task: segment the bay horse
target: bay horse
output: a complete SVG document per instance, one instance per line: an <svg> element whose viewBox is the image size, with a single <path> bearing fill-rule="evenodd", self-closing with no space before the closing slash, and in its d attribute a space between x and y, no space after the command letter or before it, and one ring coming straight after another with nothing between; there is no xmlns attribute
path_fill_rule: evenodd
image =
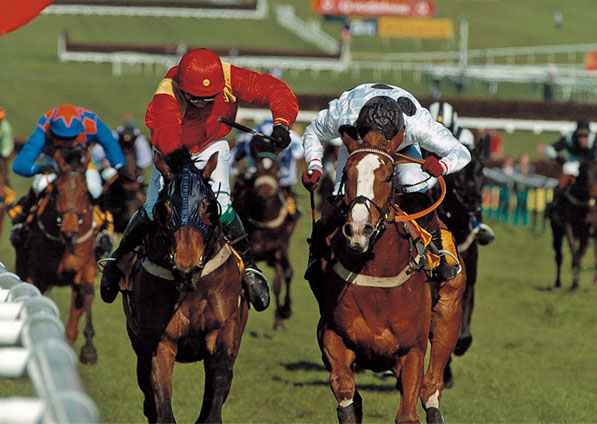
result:
<svg viewBox="0 0 597 424"><path fill-rule="evenodd" d="M592 219L595 215L595 200L597 196L597 164L593 161L582 161L579 168L579 175L564 189L558 188L554 200L548 210L553 237L553 247L555 252L556 272L555 288L561 287L562 241L566 237L572 258L572 268L573 276L571 290L577 292L580 288L579 282L582 260L587 250L589 242L595 227Z"/></svg>
<svg viewBox="0 0 597 424"><path fill-rule="evenodd" d="M130 176L132 177L133 181L125 181L116 174L105 183L102 195L102 202L104 210L110 211L114 219L114 230L122 234L133 214L146 202L145 185L138 179L142 175L142 171L136 164L135 138L131 136L132 130L130 134L119 137L119 142L125 158L125 166Z"/></svg>
<svg viewBox="0 0 597 424"><path fill-rule="evenodd" d="M127 331L137 358L137 382L144 396L143 410L148 422L175 422L171 404L173 388L172 374L175 362L189 363L203 360L205 372L203 402L197 422L221 422L222 407L230 390L234 363L238 354L242 336L248 317L248 304L242 295L241 281L242 275L241 263L225 239L221 227L217 200L207 182L217 163L217 153L212 156L201 171L196 168L188 152L180 150L180 158L166 164L160 155L156 154L155 165L164 178L164 186L154 207L155 227L148 234L141 249L129 255L123 270L126 276L121 282Z"/></svg>
<svg viewBox="0 0 597 424"><path fill-rule="evenodd" d="M404 131L402 130L389 142L380 134L369 131L361 144L345 133L343 139L350 153L344 169L344 193L341 201L339 217L331 218L325 207L322 213L322 221L330 219L340 222L337 228L326 239L332 254L322 259L322 275L311 274L309 282L319 304L320 316L317 331L317 336L324 364L330 373L330 386L338 404L337 411L340 423L362 422L362 401L355 383L355 366L379 372L391 370L396 378L402 395L395 422L418 422L417 405L423 384L424 362L431 322L431 293L424 270L418 263L419 257L411 242L408 225L394 221L398 211L394 206L394 153L402 141ZM427 413L430 420L438 411L428 407Z"/></svg>
<svg viewBox="0 0 597 424"><path fill-rule="evenodd" d="M81 349L79 359L83 364L94 364L97 359L97 352L93 343L94 331L91 308L94 297L94 280L96 275L95 248L96 225L93 218L93 208L87 186L85 174L90 157L85 149L58 149L54 154L54 159L57 165L57 178L49 184L39 200L35 216L30 224L31 232L31 239L29 243L16 251L16 272L22 280L35 285L42 293L52 286L71 286L72 292L69 318L65 329L67 342L73 348L78 335L78 326L81 316L85 313L86 321L84 329L85 343Z"/></svg>
<svg viewBox="0 0 597 424"><path fill-rule="evenodd" d="M458 172L444 176L446 184L446 195L438 210L438 216L452 234L465 266L466 276L466 286L462 300L463 317L457 343L453 353L457 356L462 356L468 350L472 343L471 323L474 306L475 288L478 264L478 250L477 231L472 224L472 219L480 218L482 202L482 192L485 181L485 177L483 173L484 165L481 157L479 145L471 151L471 162ZM447 389L453 386L453 377L449 361L444 371L444 384Z"/></svg>
<svg viewBox="0 0 597 424"><path fill-rule="evenodd" d="M250 182L244 183L239 179L235 185L233 199L233 206L240 216L249 237L252 251L256 261L264 261L276 271L273 283L273 290L276 301L276 306L273 329L279 329L284 327L283 321L291 317L291 301L290 290L293 272L289 257L289 250L290 240L296 226L298 218L294 201L280 186L279 178L280 166L276 155L269 152L260 152L255 159L255 172ZM282 303L282 282L284 282L285 294Z"/></svg>

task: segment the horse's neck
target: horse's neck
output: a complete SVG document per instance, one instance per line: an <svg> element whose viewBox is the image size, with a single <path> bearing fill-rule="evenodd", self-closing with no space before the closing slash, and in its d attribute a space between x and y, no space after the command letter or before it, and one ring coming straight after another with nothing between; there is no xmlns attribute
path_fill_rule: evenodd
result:
<svg viewBox="0 0 597 424"><path fill-rule="evenodd" d="M284 202L279 193L273 195L266 198L261 198L256 196L253 200L256 202L251 205L250 204L249 213L252 219L259 221L263 221L271 219L277 217L280 211L283 206Z"/></svg>

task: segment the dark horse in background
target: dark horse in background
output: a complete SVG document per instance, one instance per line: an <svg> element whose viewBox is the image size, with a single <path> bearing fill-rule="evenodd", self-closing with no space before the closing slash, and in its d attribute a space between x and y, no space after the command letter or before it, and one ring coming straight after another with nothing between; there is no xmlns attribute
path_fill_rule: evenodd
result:
<svg viewBox="0 0 597 424"><path fill-rule="evenodd" d="M2 234L3 224L3 219L6 208L10 206L14 202L15 198L15 194L10 186L9 181L9 159L4 157L0 157L0 235Z"/></svg>
<svg viewBox="0 0 597 424"><path fill-rule="evenodd" d="M114 221L114 230L119 233L123 232L133 214L146 202L145 186L142 182L142 171L136 164L135 136L131 129L130 133L124 132L119 138L119 142L125 157L126 162L124 166L127 168L128 174L133 180L126 180L116 174L105 183L101 201L104 209L112 213Z"/></svg>
<svg viewBox="0 0 597 424"><path fill-rule="evenodd" d="M90 157L86 150L75 149L73 150L57 150L54 156L58 169L56 180L49 184L40 198L36 208L36 214L30 225L32 234L30 242L16 251L16 272L22 280L32 283L44 292L51 286L71 285L72 291L70 314L66 327L66 339L72 348L78 335L78 324L82 315L86 314L86 324L84 330L86 341L80 352L81 363L96 363L97 353L92 341L94 335L91 308L94 297L94 280L96 275L95 246L96 226L93 219L91 199L87 189L85 174Z"/></svg>
<svg viewBox="0 0 597 424"><path fill-rule="evenodd" d="M582 161L579 168L579 174L572 183L567 185L564 189L558 188L548 212L553 235L553 247L555 251L556 271L555 288L561 288L562 241L566 238L571 252L573 277L571 290L576 291L580 288L579 283L582 259L586 252L590 238L594 235L596 222L595 201L597 197L597 163L593 161Z"/></svg>
<svg viewBox="0 0 597 424"><path fill-rule="evenodd" d="M164 187L154 208L155 228L150 231L141 248L123 260L125 278L121 283L128 334L137 357L137 376L138 384L144 395L143 411L149 422L171 423L175 421L171 404L173 389L172 374L175 362L189 363L203 360L205 372L204 396L198 422L222 422L222 407L230 390L233 374L233 366L240 348L241 339L248 317L248 304L242 296L240 261L227 243L221 229L217 200L207 182L217 163L217 153L210 158L201 171L196 168L188 152L181 150L179 156L166 164L161 156L156 156L155 165L164 178Z"/></svg>
<svg viewBox="0 0 597 424"><path fill-rule="evenodd" d="M293 270L289 258L289 251L290 239L294 231L299 216L293 198L280 187L279 178L280 166L276 155L268 152L258 153L255 159L256 170L250 181L242 182L239 178L235 185L232 198L233 206L240 216L248 234L255 261L264 261L276 271L273 283L273 290L276 301L276 308L273 329L283 328L283 321L291 317L291 301L290 290L293 274ZM284 282L285 294L282 303L282 282Z"/></svg>
<svg viewBox="0 0 597 424"><path fill-rule="evenodd" d="M479 146L471 151L471 162L459 172L444 176L446 184L446 195L438 210L438 215L453 235L459 252L465 265L466 275L466 286L463 296L462 304L463 308L463 317L457 343L453 354L461 357L468 349L472 343L471 322L474 306L475 284L477 276L478 258L478 243L475 229L472 224L472 218L480 219L482 200L482 191L485 180L483 173L484 165L480 155ZM453 386L453 377L449 361L444 370L444 384L447 389Z"/></svg>

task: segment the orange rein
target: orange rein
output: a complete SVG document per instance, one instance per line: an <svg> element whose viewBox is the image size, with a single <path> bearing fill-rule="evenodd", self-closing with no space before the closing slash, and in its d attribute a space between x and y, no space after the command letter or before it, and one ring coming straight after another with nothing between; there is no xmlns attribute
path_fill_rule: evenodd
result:
<svg viewBox="0 0 597 424"><path fill-rule="evenodd" d="M421 217L426 215L436 209L441 203L445 197L446 193L446 185L442 175L437 178L441 188L441 193L439 199L429 207L421 211L411 214L402 215L394 217L395 222L403 222L412 220L417 219ZM424 160L414 159L400 153L396 152L395 155L404 160L397 162L397 164L406 163L417 163L421 164L424 163Z"/></svg>

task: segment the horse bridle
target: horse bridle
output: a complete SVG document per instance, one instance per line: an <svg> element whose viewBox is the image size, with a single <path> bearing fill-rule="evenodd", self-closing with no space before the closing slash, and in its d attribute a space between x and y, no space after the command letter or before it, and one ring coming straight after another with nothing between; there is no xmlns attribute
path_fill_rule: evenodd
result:
<svg viewBox="0 0 597 424"><path fill-rule="evenodd" d="M84 214L89 211L86 207L81 213L76 209L75 205L72 205L72 199L69 199L69 207L64 211L58 212L60 211L56 210L57 215L56 220L57 227L61 229L64 215L71 213L76 215L78 219L78 225L82 225L85 217ZM47 238L54 241L58 241L65 245L63 238L61 237L50 234L43 224L41 219L37 219L38 226L45 236ZM96 227L95 222L92 217L90 229L82 237L77 237L75 242L72 244L79 244L91 237ZM48 191L48 201L51 196L55 203L54 188L50 191ZM82 175L78 172L72 171L63 175L71 176L76 175ZM52 187L56 187L54 183ZM43 210L39 213L43 212Z"/></svg>
<svg viewBox="0 0 597 424"><path fill-rule="evenodd" d="M349 203L344 205L344 210L341 212L345 219L348 211L358 204L362 204L370 211L370 204L376 208L380 216L370 237L371 245L372 245L383 231L388 220L389 212L392 206L391 200L394 199L396 189L394 176L394 172L392 172L392 185L389 196L385 201L385 207L383 208L378 205L371 199L363 195L355 196ZM358 153L373 153L388 158L392 164L392 168L394 168L395 160L393 156L382 150L368 147L364 147L355 150L349 154L347 159ZM343 176L341 185L344 185L345 181L345 173Z"/></svg>

